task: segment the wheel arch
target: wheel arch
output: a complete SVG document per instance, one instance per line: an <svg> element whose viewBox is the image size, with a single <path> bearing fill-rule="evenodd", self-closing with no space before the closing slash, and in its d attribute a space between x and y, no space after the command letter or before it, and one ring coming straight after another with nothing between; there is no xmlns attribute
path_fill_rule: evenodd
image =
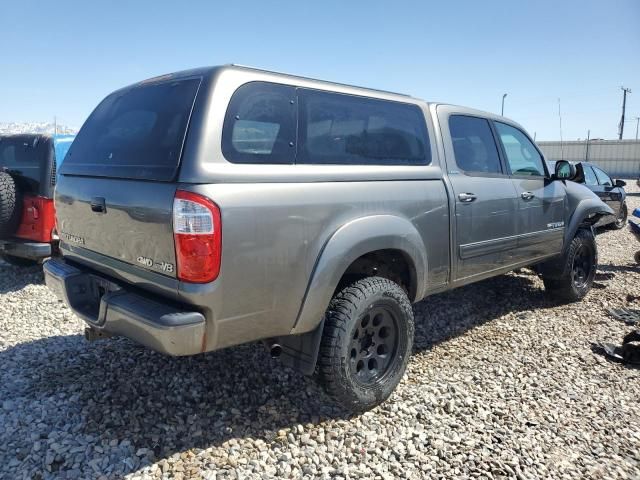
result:
<svg viewBox="0 0 640 480"><path fill-rule="evenodd" d="M409 297L412 302L423 298L426 285L427 263L426 248L419 233L410 221L401 217L390 215L374 215L353 220L339 228L328 240L318 256L303 299L299 313L291 333L298 334L311 331L319 324L330 301L343 276L358 259L379 251L398 252L406 262L411 272L412 284L408 289Z"/></svg>
<svg viewBox="0 0 640 480"><path fill-rule="evenodd" d="M603 215L610 215L614 213L610 207L597 198L586 198L579 202L570 218L567 226L565 230L563 245L563 255L571 243L571 241L576 234L579 228L590 227L594 225Z"/></svg>

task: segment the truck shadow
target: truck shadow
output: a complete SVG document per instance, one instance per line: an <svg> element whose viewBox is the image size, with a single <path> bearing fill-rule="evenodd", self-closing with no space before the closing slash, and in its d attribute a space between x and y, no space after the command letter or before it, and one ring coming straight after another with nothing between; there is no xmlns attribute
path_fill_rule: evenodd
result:
<svg viewBox="0 0 640 480"><path fill-rule="evenodd" d="M634 263L630 263L625 265L599 265L598 268L601 271L606 273L619 272L633 272L640 273L640 264Z"/></svg>
<svg viewBox="0 0 640 480"><path fill-rule="evenodd" d="M510 313L515 313L517 319L522 320L528 316L528 311L552 308L559 304L545 294L541 281L535 284L537 277L532 271L523 270L519 273L500 276L432 296L415 305L416 325L414 351L418 352L431 349L439 344L463 334L469 330Z"/></svg>
<svg viewBox="0 0 640 480"><path fill-rule="evenodd" d="M100 473L112 477L138 470L151 463L190 449L215 447L232 438L262 439L269 444L280 441L279 431L296 425L350 417L347 413L331 405L313 381L279 365L258 345L247 345L188 358L173 358L161 355L122 339L88 343L79 335L48 337L0 350L0 382L5 400L14 401L27 417L35 407L42 413L38 429L48 431L73 430L91 448L100 448L109 458ZM431 297L416 305L416 351L426 351L481 324L491 321L509 312L526 315L526 311L555 306L544 295L533 275L520 274L499 277ZM0 444L10 444L15 451L30 451L33 444L31 427L26 423L12 432L9 439L0 429ZM53 472L68 470L78 459L62 453L51 466ZM60 418L68 419L70 426L60 425ZM141 456L135 456L140 448L149 449ZM106 445L114 445L115 450L108 454ZM437 317L427 312L442 312ZM93 450L92 457L103 455Z"/></svg>
<svg viewBox="0 0 640 480"><path fill-rule="evenodd" d="M0 294L18 291L31 284L42 284L44 281L43 271L41 265L26 267L19 267L10 265L0 260Z"/></svg>

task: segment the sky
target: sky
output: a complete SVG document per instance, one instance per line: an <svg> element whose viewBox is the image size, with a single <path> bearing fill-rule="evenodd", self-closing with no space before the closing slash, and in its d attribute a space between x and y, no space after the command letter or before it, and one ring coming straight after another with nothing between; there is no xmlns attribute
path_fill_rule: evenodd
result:
<svg viewBox="0 0 640 480"><path fill-rule="evenodd" d="M155 75L201 66L235 63L349 84L401 92L430 101L452 103L499 113L503 94L507 92L504 114L522 124L538 140L560 139L558 104L560 98L563 140L591 138L616 139L622 101L622 84L633 91L628 97L624 138L635 138L636 117L640 117L640 0L438 1L246 1L120 1L96 2L58 0L54 2L0 0L0 122L52 121L55 115L61 124L79 128L98 102L113 90Z"/></svg>

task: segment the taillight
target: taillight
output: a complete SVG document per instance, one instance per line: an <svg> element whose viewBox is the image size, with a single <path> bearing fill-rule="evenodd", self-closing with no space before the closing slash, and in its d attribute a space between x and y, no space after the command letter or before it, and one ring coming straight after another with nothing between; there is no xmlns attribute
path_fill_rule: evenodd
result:
<svg viewBox="0 0 640 480"><path fill-rule="evenodd" d="M217 279L220 270L222 242L221 217L219 207L212 201L206 197L195 193L179 190L175 194L173 209L173 225L176 251L177 277L182 281L194 283L207 283Z"/></svg>
<svg viewBox="0 0 640 480"><path fill-rule="evenodd" d="M52 199L37 196L25 195L23 198L23 210L20 223L14 235L19 238L39 242L49 243L52 239L52 233L55 227L55 216L54 203Z"/></svg>

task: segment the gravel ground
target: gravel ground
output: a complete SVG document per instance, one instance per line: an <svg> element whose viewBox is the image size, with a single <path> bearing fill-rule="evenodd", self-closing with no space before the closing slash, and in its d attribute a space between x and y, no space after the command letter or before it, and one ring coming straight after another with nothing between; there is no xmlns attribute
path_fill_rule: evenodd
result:
<svg viewBox="0 0 640 480"><path fill-rule="evenodd" d="M640 308L640 268L633 263L633 254L640 246L627 230L599 233L600 263L596 286L582 303L559 306L546 299L540 279L524 270L430 298L416 305L416 347L405 378L388 402L367 414L352 418L327 404L316 384L271 360L260 346L250 345L190 358L172 359L147 350L121 338L87 344L82 336L83 324L45 288L39 269L18 269L0 263L0 478L195 478L216 479L281 477L290 478L593 478L640 478L640 371L610 362L591 350L592 341L619 342L629 327L607 316L606 307ZM629 209L640 206L640 189L630 184Z"/></svg>

